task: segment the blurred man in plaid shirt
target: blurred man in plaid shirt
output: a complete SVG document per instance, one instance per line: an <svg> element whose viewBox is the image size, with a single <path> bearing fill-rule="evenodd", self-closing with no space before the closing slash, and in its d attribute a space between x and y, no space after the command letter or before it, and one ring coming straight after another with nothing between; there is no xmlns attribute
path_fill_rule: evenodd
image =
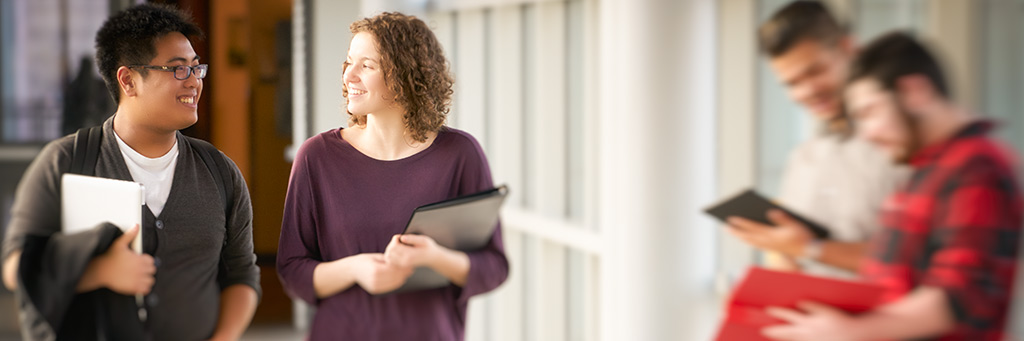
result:
<svg viewBox="0 0 1024 341"><path fill-rule="evenodd" d="M891 196L884 205L881 220L883 228L874 238L868 258L863 263L861 271L866 279L887 288L887 303L868 313L853 317L832 307L811 302L802 303L799 310L772 308L768 312L790 324L766 328L763 332L771 338L789 340L877 340L881 339L1002 340L1010 307L1024 209L1014 167L1013 152L987 137L993 123L978 119L952 103L944 76L934 57L916 40L903 33L892 33L876 40L863 50L852 66L846 91L847 110L856 123L858 135L871 141L891 154L895 161L912 165L914 173L908 185Z"/></svg>

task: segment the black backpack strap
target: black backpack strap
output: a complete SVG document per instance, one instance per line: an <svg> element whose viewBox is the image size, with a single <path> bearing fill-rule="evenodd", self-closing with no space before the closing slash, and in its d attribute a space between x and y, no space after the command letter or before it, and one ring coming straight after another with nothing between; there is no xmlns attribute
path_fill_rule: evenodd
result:
<svg viewBox="0 0 1024 341"><path fill-rule="evenodd" d="M71 167L69 173L93 176L98 159L102 135L102 127L98 126L79 129L76 134L72 155Z"/></svg>
<svg viewBox="0 0 1024 341"><path fill-rule="evenodd" d="M68 173L95 176L95 167L98 161L98 157L102 138L102 126L94 126L79 129L76 134L71 157L71 166ZM96 340L107 340L107 305L105 300L97 293L93 293L88 296L82 296L91 298L92 304L95 310L95 322Z"/></svg>
<svg viewBox="0 0 1024 341"><path fill-rule="evenodd" d="M189 138L191 144L196 150L210 172L218 188L224 208L225 218L225 223L229 219L234 198L234 190L229 167L220 153L212 144L202 140L193 138ZM227 242L227 236L225 236L225 245Z"/></svg>

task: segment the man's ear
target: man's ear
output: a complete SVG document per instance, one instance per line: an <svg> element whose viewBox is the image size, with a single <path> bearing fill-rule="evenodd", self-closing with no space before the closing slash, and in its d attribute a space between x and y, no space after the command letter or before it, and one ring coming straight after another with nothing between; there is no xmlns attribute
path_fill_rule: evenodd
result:
<svg viewBox="0 0 1024 341"><path fill-rule="evenodd" d="M852 35L847 34L838 39L837 45L838 49L847 56L852 59L856 54L858 46Z"/></svg>
<svg viewBox="0 0 1024 341"><path fill-rule="evenodd" d="M117 70L116 77L118 84L119 82L120 91L127 97L133 97L137 95L137 87L135 74L126 66L122 66Z"/></svg>
<svg viewBox="0 0 1024 341"><path fill-rule="evenodd" d="M899 77L896 81L895 89L903 106L912 112L921 112L921 110L930 106L937 100L938 94L933 84L926 76L919 74L911 74Z"/></svg>

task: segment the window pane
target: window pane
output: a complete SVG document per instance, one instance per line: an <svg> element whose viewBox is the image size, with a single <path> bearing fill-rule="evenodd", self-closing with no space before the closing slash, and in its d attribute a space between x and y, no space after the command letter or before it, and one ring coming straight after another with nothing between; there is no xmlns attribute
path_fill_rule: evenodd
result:
<svg viewBox="0 0 1024 341"><path fill-rule="evenodd" d="M854 32L861 42L866 42L879 35L895 29L908 29L915 30L923 27L925 12L924 4L919 0L861 0L856 3L856 13L854 27Z"/></svg>
<svg viewBox="0 0 1024 341"><path fill-rule="evenodd" d="M981 39L983 46L981 72L983 72L981 102L981 111L1001 124L997 132L1002 139L1011 144L1020 153L1024 148L1024 97L1020 94L1024 86L1024 43L1020 37L1024 37L1024 0L985 0L982 11ZM1024 273L1019 266L1017 282L1015 289L1014 310L1008 328L1018 335L1024 335ZM1024 254L1022 254L1019 264L1024 264ZM1024 168L1017 171L1024 172Z"/></svg>
<svg viewBox="0 0 1024 341"><path fill-rule="evenodd" d="M584 65L583 2L577 0L567 3L568 21L568 33L566 61L567 77L567 104L568 110L567 139L568 147L567 188L568 194L567 198L568 216L572 221L582 221L584 212L584 175L585 170L584 139L584 130L587 125L587 115L583 112L584 96L583 69Z"/></svg>
<svg viewBox="0 0 1024 341"><path fill-rule="evenodd" d="M3 103L0 143L41 143L57 138L82 126L97 124L114 112L114 107L97 72L93 58L95 33L108 15L108 4L101 1L77 0L60 1L52 0L16 0L3 2L1 38L4 47L1 67Z"/></svg>
<svg viewBox="0 0 1024 341"><path fill-rule="evenodd" d="M982 70L983 74L982 110L984 114L994 118L1003 124L998 131L1002 138L1012 144L1019 150L1024 150L1024 96L1021 96L1021 90L1024 86L1024 43L1021 39L1024 35L1024 0L987 0L983 11L985 19L982 27L984 46Z"/></svg>
<svg viewBox="0 0 1024 341"><path fill-rule="evenodd" d="M789 98L788 94L771 69L765 57L760 52L757 56L758 62L758 129L757 163L758 167L757 186L759 191L769 196L777 196L779 184L789 152L801 141L809 137L813 125L812 118L805 111ZM781 7L790 2L789 0L761 0L759 4L758 25L766 20Z"/></svg>

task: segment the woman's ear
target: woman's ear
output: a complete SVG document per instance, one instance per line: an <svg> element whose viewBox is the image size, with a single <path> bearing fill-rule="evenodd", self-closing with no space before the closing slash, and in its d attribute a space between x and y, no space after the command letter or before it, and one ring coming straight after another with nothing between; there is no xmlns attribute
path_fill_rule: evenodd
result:
<svg viewBox="0 0 1024 341"><path fill-rule="evenodd" d="M116 76L117 81L119 85L121 92L127 97L133 97L137 95L136 80L132 72L129 68L125 66L121 66L117 71Z"/></svg>

